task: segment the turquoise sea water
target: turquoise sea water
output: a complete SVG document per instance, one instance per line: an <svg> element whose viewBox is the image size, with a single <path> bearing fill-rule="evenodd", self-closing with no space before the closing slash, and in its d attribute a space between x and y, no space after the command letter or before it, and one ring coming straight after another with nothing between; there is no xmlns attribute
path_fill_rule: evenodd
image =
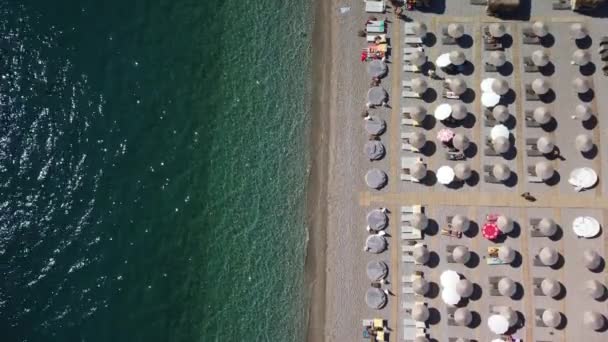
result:
<svg viewBox="0 0 608 342"><path fill-rule="evenodd" d="M306 149L309 126L309 93L311 6L307 1L165 0L152 1L28 0L0 2L0 329L3 341L302 341L306 324L306 293L303 274L306 249L305 188L308 174Z"/></svg>

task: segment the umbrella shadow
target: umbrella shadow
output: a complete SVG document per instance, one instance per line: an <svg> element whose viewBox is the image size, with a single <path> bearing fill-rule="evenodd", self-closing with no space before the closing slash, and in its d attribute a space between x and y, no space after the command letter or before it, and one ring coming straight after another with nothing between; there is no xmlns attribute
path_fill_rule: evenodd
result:
<svg viewBox="0 0 608 342"><path fill-rule="evenodd" d="M425 36L422 43L428 47L432 47L436 44L437 40L437 36L432 32L428 32L426 36Z"/></svg>
<svg viewBox="0 0 608 342"><path fill-rule="evenodd" d="M598 122L597 117L594 115L593 115L587 120L582 122L582 125L585 129L590 130L594 129L597 126Z"/></svg>
<svg viewBox="0 0 608 342"><path fill-rule="evenodd" d="M440 292L440 288L438 284L434 282L429 282L429 289L425 295L425 297L432 299L433 299L438 297Z"/></svg>
<svg viewBox="0 0 608 342"><path fill-rule="evenodd" d="M440 262L440 258L438 254L439 253L433 252L435 251L430 251L429 254L429 258L426 264L426 266L430 268L434 268L438 266Z"/></svg>
<svg viewBox="0 0 608 342"><path fill-rule="evenodd" d="M503 182L506 187L512 188L516 186L518 182L518 175L514 172L512 171L509 177L506 181Z"/></svg>
<svg viewBox="0 0 608 342"><path fill-rule="evenodd" d="M575 42L576 46L580 49L587 49L591 47L592 43L592 38L588 35L584 38L575 40Z"/></svg>
<svg viewBox="0 0 608 342"><path fill-rule="evenodd" d="M471 142L466 150L463 151L464 154L466 158L473 158L477 153L478 149L477 145L473 142Z"/></svg>
<svg viewBox="0 0 608 342"><path fill-rule="evenodd" d="M555 91L553 89L549 89L549 90L546 94L540 95L538 96L541 102L546 103L551 103L555 101L556 95Z"/></svg>
<svg viewBox="0 0 608 342"><path fill-rule="evenodd" d="M560 288L559 292L556 296L552 297L556 300L561 300L565 298L567 294L567 288L561 283L559 283Z"/></svg>
<svg viewBox="0 0 608 342"><path fill-rule="evenodd" d="M516 300L518 301L522 299L524 297L525 291L523 287L519 282L515 282L516 288L515 292L511 298L512 300Z"/></svg>
<svg viewBox="0 0 608 342"><path fill-rule="evenodd" d="M461 95L460 96L460 100L465 103L469 104L473 102L475 99L476 95L475 91L471 88L467 88L463 94Z"/></svg>
<svg viewBox="0 0 608 342"><path fill-rule="evenodd" d="M512 160L516 158L517 156L517 149L513 143L511 143L511 145L508 151L507 152L502 154L502 157L506 160Z"/></svg>
<svg viewBox="0 0 608 342"><path fill-rule="evenodd" d="M468 76L473 74L475 70L475 66L469 61L467 59L464 64L459 67L458 69L461 74L466 75Z"/></svg>
<svg viewBox="0 0 608 342"><path fill-rule="evenodd" d="M516 126L517 122L517 118L513 115L509 115L509 116L505 122L503 122L503 126L504 125L510 130L514 129Z"/></svg>
<svg viewBox="0 0 608 342"><path fill-rule="evenodd" d="M596 70L596 67L594 63L592 62L590 62L583 66L580 66L579 69L580 73L585 76L590 76L594 74Z"/></svg>
<svg viewBox="0 0 608 342"><path fill-rule="evenodd" d="M543 37L540 38L540 42L542 46L546 48L551 47L555 44L555 37L550 33L549 33Z"/></svg>
<svg viewBox="0 0 608 342"><path fill-rule="evenodd" d="M548 238L552 241L559 241L563 236L563 230L561 226L557 224L555 233L551 236Z"/></svg>
<svg viewBox="0 0 608 342"><path fill-rule="evenodd" d="M472 317L471 322L468 326L469 328L474 329L478 327L481 323L482 322L481 317L476 311L470 311Z"/></svg>
<svg viewBox="0 0 608 342"><path fill-rule="evenodd" d="M473 290L472 295L468 298L472 301L475 301L479 300L482 296L483 295L483 291L482 287L475 283L473 283Z"/></svg>
<svg viewBox="0 0 608 342"><path fill-rule="evenodd" d="M435 308L429 308L429 317L427 321L429 325L434 325L438 324L441 320L441 313Z"/></svg>
<svg viewBox="0 0 608 342"><path fill-rule="evenodd" d="M471 113L467 113L467 116L462 120L461 121L461 126L465 128L473 128L476 122L476 120L475 115L474 115Z"/></svg>
<svg viewBox="0 0 608 342"><path fill-rule="evenodd" d="M581 152L581 155L586 159L593 159L597 156L598 152L598 149L596 145L594 144L591 150L590 150L586 152Z"/></svg>
<svg viewBox="0 0 608 342"><path fill-rule="evenodd" d="M516 251L514 260L510 263L511 267L515 268L519 268L522 264L523 260L522 254Z"/></svg>
<svg viewBox="0 0 608 342"><path fill-rule="evenodd" d="M437 178L435 172L431 170L428 170L426 176L420 183L427 186L434 186L437 182Z"/></svg>
<svg viewBox="0 0 608 342"><path fill-rule="evenodd" d="M469 224L469 228L465 233L464 231L464 235L470 238L473 238L478 235L480 229L479 228L479 224L478 226L477 222L471 220Z"/></svg>
<svg viewBox="0 0 608 342"><path fill-rule="evenodd" d="M550 186L552 186L556 185L560 182L561 178L560 173L556 170L555 170L551 178L545 181L546 184Z"/></svg>
<svg viewBox="0 0 608 342"><path fill-rule="evenodd" d="M428 88L426 92L423 94L422 99L424 102L429 103L435 102L437 99L438 95L435 89L433 88Z"/></svg>
<svg viewBox="0 0 608 342"><path fill-rule="evenodd" d="M424 156L429 157L433 155L436 152L437 148L435 142L431 141L427 141L423 147L420 151Z"/></svg>
<svg viewBox="0 0 608 342"><path fill-rule="evenodd" d="M514 69L513 65L511 62L507 61L506 63L499 67L497 67L497 69L498 73L502 76L509 76L513 73Z"/></svg>
<svg viewBox="0 0 608 342"><path fill-rule="evenodd" d="M591 272L596 273L602 273L604 270L605 266L605 262L603 258L600 261L599 265L595 268L594 269L590 269Z"/></svg>
<svg viewBox="0 0 608 342"><path fill-rule="evenodd" d="M553 270L557 270L563 267L565 260L562 254L560 252L558 255L558 259L556 263L553 265L548 267L551 268Z"/></svg>
<svg viewBox="0 0 608 342"><path fill-rule="evenodd" d="M578 93L578 97L581 101L586 102L590 102L594 99L595 95L595 93L593 89L589 89L587 92L583 93Z"/></svg>
<svg viewBox="0 0 608 342"><path fill-rule="evenodd" d="M502 36L499 40L503 47L503 48L507 49L511 47L513 43L513 38L510 34L506 33L506 34Z"/></svg>
<svg viewBox="0 0 608 342"><path fill-rule="evenodd" d="M544 76L550 76L554 74L555 72L555 66L550 60L549 63L546 65L538 68L539 72Z"/></svg>
<svg viewBox="0 0 608 342"><path fill-rule="evenodd" d="M478 184L480 179L478 171L472 170L471 175L465 182L468 186L472 187L477 185Z"/></svg>
<svg viewBox="0 0 608 342"><path fill-rule="evenodd" d="M556 130L558 126L558 121L554 118L556 117L551 117L550 121L545 124L541 125L540 127L543 131L548 132L552 132Z"/></svg>
<svg viewBox="0 0 608 342"><path fill-rule="evenodd" d="M473 43L473 39L471 35L467 34L464 34L464 35L457 39L456 40L457 43L460 48L466 49L472 47Z"/></svg>
<svg viewBox="0 0 608 342"><path fill-rule="evenodd" d="M568 319L564 314L560 313L561 319L560 324L554 328L557 330L562 330L566 328L568 324Z"/></svg>
<svg viewBox="0 0 608 342"><path fill-rule="evenodd" d="M507 93L500 97L499 105L500 104L507 106L515 102L517 96L514 90L510 88Z"/></svg>
<svg viewBox="0 0 608 342"><path fill-rule="evenodd" d="M505 234L511 238L516 238L520 236L521 232L521 227L518 222L514 221L513 224L513 229L507 234Z"/></svg>
<svg viewBox="0 0 608 342"><path fill-rule="evenodd" d="M479 255L476 253L472 251L470 251L470 257L468 261L464 264L467 268L471 268L471 269L475 268L479 265L480 261Z"/></svg>
<svg viewBox="0 0 608 342"><path fill-rule="evenodd" d="M426 229L424 230L424 234L430 236L434 236L438 234L439 230L439 226L436 220L428 218L428 223Z"/></svg>

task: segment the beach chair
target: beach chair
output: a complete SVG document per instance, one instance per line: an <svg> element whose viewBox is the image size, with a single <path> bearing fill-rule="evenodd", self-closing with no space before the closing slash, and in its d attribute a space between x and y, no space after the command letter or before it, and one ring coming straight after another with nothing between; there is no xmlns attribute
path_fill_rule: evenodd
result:
<svg viewBox="0 0 608 342"><path fill-rule="evenodd" d="M502 295L498 290L498 282L504 277L500 276L490 276L492 277L488 277L488 283L490 291L490 295L493 296L502 296Z"/></svg>
<svg viewBox="0 0 608 342"><path fill-rule="evenodd" d="M532 28L529 26L522 29L522 33L523 37L522 42L523 44L534 45L540 45L541 43L541 39L534 33Z"/></svg>
<svg viewBox="0 0 608 342"><path fill-rule="evenodd" d="M441 235L442 235L454 238L461 238L462 236L462 232L450 229L451 228L441 228L441 232L440 230Z"/></svg>
<svg viewBox="0 0 608 342"><path fill-rule="evenodd" d="M377 37L380 37L380 43L385 43L387 42L386 38L386 34L368 34L366 38L367 42L371 42L370 43L375 41Z"/></svg>
<svg viewBox="0 0 608 342"><path fill-rule="evenodd" d="M404 90L403 92L402 90L402 97L405 98L421 98L421 95L418 93L412 91L408 91Z"/></svg>
<svg viewBox="0 0 608 342"><path fill-rule="evenodd" d="M423 42L421 38L417 37L407 37L407 35L404 39L404 43L408 45L417 46L422 46Z"/></svg>
<svg viewBox="0 0 608 342"><path fill-rule="evenodd" d="M525 122L527 127L536 128L541 127L541 124L536 121L533 116L533 110L525 110Z"/></svg>
<svg viewBox="0 0 608 342"><path fill-rule="evenodd" d="M421 205L412 205L410 206L402 206L401 209L401 213L404 214L423 213L424 211L424 207Z"/></svg>
<svg viewBox="0 0 608 342"><path fill-rule="evenodd" d="M425 52L423 47L405 47L403 48L404 60L406 60L405 57L405 56L413 53L417 51Z"/></svg>
<svg viewBox="0 0 608 342"><path fill-rule="evenodd" d="M476 5L483 6L487 5L487 0L470 0L470 4L472 5Z"/></svg>
<svg viewBox="0 0 608 342"><path fill-rule="evenodd" d="M402 294L414 294L413 288L410 286L406 286L402 287Z"/></svg>
<svg viewBox="0 0 608 342"><path fill-rule="evenodd" d="M504 49L501 43L496 42L492 42L484 41L484 50L487 51L493 51L504 50Z"/></svg>
<svg viewBox="0 0 608 342"><path fill-rule="evenodd" d="M542 317L542 315L545 310L546 309L535 309L535 325L538 327L547 327L547 325L543 322Z"/></svg>
<svg viewBox="0 0 608 342"><path fill-rule="evenodd" d="M410 80L403 80L402 83L402 87L405 88L411 88L412 84L412 81Z"/></svg>
<svg viewBox="0 0 608 342"><path fill-rule="evenodd" d="M542 183L544 182L538 175L537 177L535 166L528 166L527 170L528 172L528 182L533 183Z"/></svg>
<svg viewBox="0 0 608 342"><path fill-rule="evenodd" d="M413 25L412 23L408 23L406 22L404 26L405 35L416 35L416 33L413 27Z"/></svg>
<svg viewBox="0 0 608 342"><path fill-rule="evenodd" d="M407 142L403 142L401 145L401 149L404 151L408 151L414 153L420 153L420 150L414 147L410 144Z"/></svg>
<svg viewBox="0 0 608 342"><path fill-rule="evenodd" d="M489 73L490 72L498 72L498 67L487 62L485 62L484 65L484 71Z"/></svg>
<svg viewBox="0 0 608 342"><path fill-rule="evenodd" d="M443 98L450 99L456 99L456 100L460 99L460 96L455 93L451 91L447 90L444 89L442 93Z"/></svg>
<svg viewBox="0 0 608 342"><path fill-rule="evenodd" d="M372 0L365 0L365 11L368 13L384 13L386 9L386 5L384 1Z"/></svg>
<svg viewBox="0 0 608 342"><path fill-rule="evenodd" d="M524 57L523 58L524 72L532 73L533 72L538 72L540 71L539 67L535 65L531 57L530 56L526 56Z"/></svg>
<svg viewBox="0 0 608 342"><path fill-rule="evenodd" d="M533 279L533 294L536 296L545 296L545 295L542 290L541 285L543 278L535 277Z"/></svg>
<svg viewBox="0 0 608 342"><path fill-rule="evenodd" d="M456 45L457 43L456 39L450 36L449 36L448 32L447 27L443 27L442 30L442 44L445 45Z"/></svg>
<svg viewBox="0 0 608 342"><path fill-rule="evenodd" d="M466 160L466 155L463 153L459 151L447 151L445 154L445 159L455 161Z"/></svg>
<svg viewBox="0 0 608 342"><path fill-rule="evenodd" d="M403 67L403 71L406 72L420 73L421 71L422 70L418 67L414 65L410 64L404 64Z"/></svg>
<svg viewBox="0 0 608 342"><path fill-rule="evenodd" d="M526 101L540 101L540 97L534 92L530 83L526 84L525 85L525 97Z"/></svg>
<svg viewBox="0 0 608 342"><path fill-rule="evenodd" d="M557 0L553 2L552 7L553 10L570 10L571 8L571 6L570 1L564 0Z"/></svg>

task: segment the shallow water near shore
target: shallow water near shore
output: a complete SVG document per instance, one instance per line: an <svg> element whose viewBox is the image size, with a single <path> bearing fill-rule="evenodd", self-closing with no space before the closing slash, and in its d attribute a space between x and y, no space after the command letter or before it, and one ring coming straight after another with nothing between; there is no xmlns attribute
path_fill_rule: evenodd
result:
<svg viewBox="0 0 608 342"><path fill-rule="evenodd" d="M262 0L246 4L232 0L136 2L124 1L49 1L0 2L0 278L0 327L7 341L300 341L305 338L307 298L303 275L307 240L305 202L308 171L307 142L309 129L311 8L309 2Z"/></svg>

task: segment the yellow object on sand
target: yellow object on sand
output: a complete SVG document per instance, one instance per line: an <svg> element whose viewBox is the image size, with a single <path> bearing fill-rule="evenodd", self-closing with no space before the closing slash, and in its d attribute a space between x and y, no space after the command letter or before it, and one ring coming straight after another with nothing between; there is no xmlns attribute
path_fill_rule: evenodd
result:
<svg viewBox="0 0 608 342"><path fill-rule="evenodd" d="M379 331L376 336L376 340L379 341L385 341L384 337L384 333L383 331Z"/></svg>
<svg viewBox="0 0 608 342"><path fill-rule="evenodd" d="M375 318L373 321L373 327L376 329L383 329L384 325L384 323L383 319Z"/></svg>

